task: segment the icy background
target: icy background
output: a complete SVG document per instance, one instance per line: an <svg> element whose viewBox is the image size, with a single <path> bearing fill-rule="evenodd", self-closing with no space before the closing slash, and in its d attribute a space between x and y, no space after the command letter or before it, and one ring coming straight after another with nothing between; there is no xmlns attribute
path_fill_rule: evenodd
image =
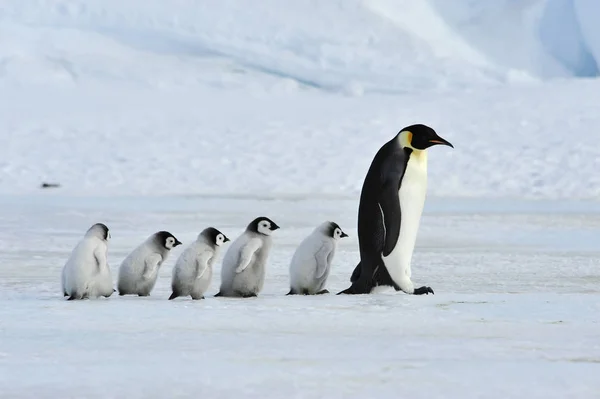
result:
<svg viewBox="0 0 600 399"><path fill-rule="evenodd" d="M162 398L166 397L347 398L597 398L600 394L600 288L598 233L600 225L600 4L595 0L293 0L205 0L7 0L0 2L0 308L0 398ZM375 151L405 125L426 122L456 146L430 149L428 198L413 263L413 281L434 287L435 296L414 297L388 291L366 296L287 297L287 265L297 244L323 219L336 220L351 236L340 244L328 286L333 293L345 288L358 258L355 224L359 190ZM60 271L70 251L91 224L103 220L113 231L108 257L115 278L120 260L152 232L167 228L186 244L210 224L235 237L252 218L265 213L283 227L276 232L264 293L257 299L168 300L171 268L180 251L176 250L163 267L151 298L115 297L97 301L65 302L60 292ZM60 182L60 189L40 191L41 182ZM219 290L219 262L210 295Z"/></svg>

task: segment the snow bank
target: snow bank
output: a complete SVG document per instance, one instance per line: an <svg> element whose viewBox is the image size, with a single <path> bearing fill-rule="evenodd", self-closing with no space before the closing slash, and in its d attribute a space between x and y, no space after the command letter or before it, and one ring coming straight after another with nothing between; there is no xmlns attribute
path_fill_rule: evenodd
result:
<svg viewBox="0 0 600 399"><path fill-rule="evenodd" d="M0 54L3 60L2 81L58 80L135 82L156 87L188 86L220 79L219 71L267 75L291 80L302 86L359 94L366 91L399 92L429 89L458 89L474 85L509 81L515 70L532 77L589 76L597 73L595 59L600 41L591 20L585 24L584 36L579 32L578 19L593 19L594 1L577 1L577 15L572 0L514 2L506 0L449 2L445 1L337 0L321 3L298 1L284 5L275 0L262 0L249 6L240 0L213 2L179 1L167 4L157 0L139 1L62 0L44 3L25 0L4 5L0 12L3 42Z"/></svg>
<svg viewBox="0 0 600 399"><path fill-rule="evenodd" d="M327 194L356 196L373 153L401 127L416 122L427 122L456 145L456 149L432 150L430 193L442 196L474 196L597 197L600 193L595 172L598 168L598 83L554 82L551 78L593 74L592 60L597 54L597 33L593 24L595 2L498 1L447 1L369 0L296 1L283 5L279 0L202 2L181 0L167 3L157 0L59 0L48 2L25 0L0 5L0 141L0 192L34 191L42 181L60 181L64 191L83 194L233 193L238 195ZM555 20L564 10L565 18L560 25ZM566 32L560 41L557 32Z"/></svg>

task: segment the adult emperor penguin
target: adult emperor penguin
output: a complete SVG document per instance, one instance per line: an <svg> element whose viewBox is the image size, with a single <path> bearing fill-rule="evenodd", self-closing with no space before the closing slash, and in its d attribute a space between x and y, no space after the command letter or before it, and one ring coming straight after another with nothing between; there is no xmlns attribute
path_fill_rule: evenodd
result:
<svg viewBox="0 0 600 399"><path fill-rule="evenodd" d="M101 296L110 297L114 291L110 269L107 262L108 242L110 239L110 233L108 227L102 223L96 223L89 228L82 239L73 250L63 268L61 277L63 295L68 296L68 300L82 299L87 298L96 298Z"/></svg>
<svg viewBox="0 0 600 399"><path fill-rule="evenodd" d="M217 258L220 251L220 247L230 239L214 227L208 227L199 234L195 242L191 243L180 255L172 271L172 293L168 300L174 299L180 296L186 296L190 295L194 300L200 299L204 299L204 295L210 284L213 272L213 265Z"/></svg>
<svg viewBox="0 0 600 399"><path fill-rule="evenodd" d="M429 287L425 286L415 288L411 279L411 261L426 195L427 181L427 148L436 145L446 145L453 148L452 144L438 135L431 127L421 124L415 124L404 128L392 139L382 146L375 156L368 171L362 187L358 215L358 233L360 260L351 277L352 285L339 294L359 294L370 293L375 286L391 286L408 294L422 295L435 292Z"/></svg>
<svg viewBox="0 0 600 399"><path fill-rule="evenodd" d="M271 233L280 228L276 223L267 217L261 216L249 223L243 234L233 241L225 254L222 264L221 273L221 282L220 291L214 296L235 297L256 297L263 287L265 276L265 269L272 243Z"/></svg>
<svg viewBox="0 0 600 399"><path fill-rule="evenodd" d="M153 234L132 251L122 262L119 269L118 286L119 295L125 295L132 294L140 296L148 296L155 285L160 267L167 258L171 250L182 243L167 231L160 231Z"/></svg>
<svg viewBox="0 0 600 399"><path fill-rule="evenodd" d="M327 221L322 223L314 229L312 233L303 240L295 251L290 264L290 292L286 295L292 295L299 294L304 295L325 294L330 292L324 288L330 271L332 261L336 251L337 244L340 239L348 236L340 227L336 222Z"/></svg>

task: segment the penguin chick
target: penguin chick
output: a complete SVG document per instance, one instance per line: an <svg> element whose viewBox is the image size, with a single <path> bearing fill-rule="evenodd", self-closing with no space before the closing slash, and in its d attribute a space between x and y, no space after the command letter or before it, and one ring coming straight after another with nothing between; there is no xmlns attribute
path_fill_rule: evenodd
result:
<svg viewBox="0 0 600 399"><path fill-rule="evenodd" d="M312 233L305 238L300 244L293 255L290 265L290 291L287 295L301 294L306 295L323 294L330 292L324 288L330 271L332 261L335 254L338 241L342 238L349 236L334 222L326 221L315 228Z"/></svg>
<svg viewBox="0 0 600 399"><path fill-rule="evenodd" d="M169 300L182 296L186 296L190 295L194 300L199 299L204 299L204 295L210 284L213 272L213 265L217 258L221 247L225 242L230 241L225 235L215 228L209 226L199 234L195 242L191 243L181 254L177 260L172 272L172 293Z"/></svg>
<svg viewBox="0 0 600 399"><path fill-rule="evenodd" d="M266 217L258 217L249 223L243 234L233 241L225 254L222 264L221 273L221 282L220 291L214 296L237 297L255 297L262 289L264 284L266 264L272 244L272 232L280 228L275 222Z"/></svg>
<svg viewBox="0 0 600 399"><path fill-rule="evenodd" d="M107 262L108 242L111 236L108 227L101 223L96 223L88 229L83 238L72 251L62 271L61 280L63 295L70 300L89 298L96 298L101 296L110 297L114 291L110 269Z"/></svg>
<svg viewBox="0 0 600 399"><path fill-rule="evenodd" d="M182 243L167 231L159 231L149 237L137 247L124 259L119 268L118 287L119 295L125 295L132 294L140 296L148 296L154 287L158 276L158 272L162 264L167 258L171 250Z"/></svg>

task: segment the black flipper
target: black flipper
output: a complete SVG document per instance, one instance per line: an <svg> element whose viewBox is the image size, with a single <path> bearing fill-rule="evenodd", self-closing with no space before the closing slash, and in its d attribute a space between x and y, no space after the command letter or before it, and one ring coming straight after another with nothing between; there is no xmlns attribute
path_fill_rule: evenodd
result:
<svg viewBox="0 0 600 399"><path fill-rule="evenodd" d="M401 222L401 210L399 204L399 196L397 183L393 184L390 182L384 186L379 199L379 205L381 208L382 215L385 232L384 244L382 253L384 257L389 255L395 247L399 237Z"/></svg>

